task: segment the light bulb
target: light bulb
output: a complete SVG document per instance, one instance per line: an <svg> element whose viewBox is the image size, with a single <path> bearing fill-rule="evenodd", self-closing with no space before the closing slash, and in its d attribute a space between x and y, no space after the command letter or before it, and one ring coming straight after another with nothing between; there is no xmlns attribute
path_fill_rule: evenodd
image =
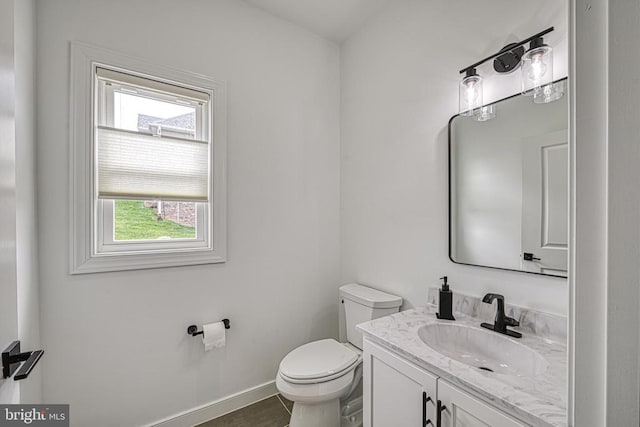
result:
<svg viewBox="0 0 640 427"><path fill-rule="evenodd" d="M527 95L534 95L535 91L546 85L551 83L553 79L553 62L552 47L543 44L542 37L532 40L530 49L523 55L521 67L522 73L522 94Z"/></svg>
<svg viewBox="0 0 640 427"><path fill-rule="evenodd" d="M471 81L466 84L465 96L465 100L467 104L472 105L477 101L478 97L478 93L476 89L476 83L475 81Z"/></svg>
<svg viewBox="0 0 640 427"><path fill-rule="evenodd" d="M474 114L474 110L480 107L483 101L483 92L482 77L476 74L475 73L475 68L467 71L467 74L460 84L459 93L459 113L463 116L470 116Z"/></svg>
<svg viewBox="0 0 640 427"><path fill-rule="evenodd" d="M531 81L536 82L540 80L544 75L546 73L547 67L543 61L543 55L539 53L533 55L531 59L531 66L528 72L528 76Z"/></svg>

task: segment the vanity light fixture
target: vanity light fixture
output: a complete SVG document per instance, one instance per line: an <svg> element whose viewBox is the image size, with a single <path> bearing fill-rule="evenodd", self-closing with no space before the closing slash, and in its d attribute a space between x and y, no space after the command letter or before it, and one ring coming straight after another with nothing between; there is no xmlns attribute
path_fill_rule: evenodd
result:
<svg viewBox="0 0 640 427"><path fill-rule="evenodd" d="M475 68L470 68L466 70L466 75L460 83L459 92L459 111L461 116L470 116L474 115L474 112L483 105L483 86L482 77L478 75Z"/></svg>
<svg viewBox="0 0 640 427"><path fill-rule="evenodd" d="M473 116L476 121L485 121L495 117L495 105L483 106L483 97L482 78L477 72L477 67L493 59L493 69L500 74L512 73L520 66L522 75L522 94L533 96L534 103L546 103L554 101L562 97L564 92L560 85L553 83L553 49L544 43L543 36L553 31L555 27L550 27L545 30L519 42L508 44L499 51L479 61L460 70L465 76L459 85L459 115L464 116ZM529 49L525 52L524 45L530 42Z"/></svg>

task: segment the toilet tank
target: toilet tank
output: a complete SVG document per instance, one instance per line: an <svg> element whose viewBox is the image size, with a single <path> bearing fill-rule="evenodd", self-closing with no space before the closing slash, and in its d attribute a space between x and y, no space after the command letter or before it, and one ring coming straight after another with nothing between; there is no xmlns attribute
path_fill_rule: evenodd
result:
<svg viewBox="0 0 640 427"><path fill-rule="evenodd" d="M346 334L346 340L358 348L362 350L363 342L362 333L356 329L356 325L362 323L398 312L402 302L402 298L391 294L358 284L346 284L339 288L340 301L344 309L344 326Z"/></svg>

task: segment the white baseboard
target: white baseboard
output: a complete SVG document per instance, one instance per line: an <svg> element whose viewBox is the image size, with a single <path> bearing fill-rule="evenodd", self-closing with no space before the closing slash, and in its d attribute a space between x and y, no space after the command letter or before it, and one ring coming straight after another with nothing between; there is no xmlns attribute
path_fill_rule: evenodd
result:
<svg viewBox="0 0 640 427"><path fill-rule="evenodd" d="M275 385L275 380L265 383L212 402L183 412L150 424L145 427L178 427L193 426L221 416L259 401L279 393Z"/></svg>

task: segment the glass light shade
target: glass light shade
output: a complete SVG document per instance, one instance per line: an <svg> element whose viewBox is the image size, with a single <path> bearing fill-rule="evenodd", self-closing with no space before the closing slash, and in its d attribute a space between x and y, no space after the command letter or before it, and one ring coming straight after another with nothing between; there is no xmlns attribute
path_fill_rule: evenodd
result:
<svg viewBox="0 0 640 427"><path fill-rule="evenodd" d="M521 68L522 76L522 95L534 95L536 90L553 82L553 57L551 46L542 45L537 47L532 48L525 53L522 58Z"/></svg>
<svg viewBox="0 0 640 427"><path fill-rule="evenodd" d="M547 103L553 102L560 99L564 94L564 85L560 82L558 83L552 83L544 86L540 88L534 90L533 97L533 101L538 104Z"/></svg>
<svg viewBox="0 0 640 427"><path fill-rule="evenodd" d="M459 112L461 116L471 116L474 114L474 110L482 106L483 100L483 86L482 77L478 75L471 75L466 77L460 82L459 93Z"/></svg>
<svg viewBox="0 0 640 427"><path fill-rule="evenodd" d="M476 110L474 114L474 120L482 122L487 121L492 119L496 117L495 108L495 104L491 104L489 105L483 106Z"/></svg>

